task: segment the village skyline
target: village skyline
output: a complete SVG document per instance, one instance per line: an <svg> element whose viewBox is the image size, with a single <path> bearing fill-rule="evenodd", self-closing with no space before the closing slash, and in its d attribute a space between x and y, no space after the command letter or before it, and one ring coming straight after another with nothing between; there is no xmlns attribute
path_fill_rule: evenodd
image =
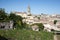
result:
<svg viewBox="0 0 60 40"><path fill-rule="evenodd" d="M23 12L27 12L27 8L29 4L30 6L32 15L33 14L42 14L40 13L49 14L60 14L60 10L59 12L60 8L58 7L60 7L59 3L60 5L60 1L58 0L0 0L0 6L1 4L0 8L3 8L7 11L5 12L9 12L8 13L12 11Z"/></svg>

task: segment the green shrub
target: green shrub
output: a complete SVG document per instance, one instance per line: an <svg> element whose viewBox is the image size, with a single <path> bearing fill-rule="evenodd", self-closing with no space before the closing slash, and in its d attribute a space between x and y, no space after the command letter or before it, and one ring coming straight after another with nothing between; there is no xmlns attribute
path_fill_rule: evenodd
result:
<svg viewBox="0 0 60 40"><path fill-rule="evenodd" d="M40 31L38 32L30 30L24 30L17 29L13 30L0 30L0 35L6 37L7 39L11 38L11 40L53 40L53 34L48 32Z"/></svg>

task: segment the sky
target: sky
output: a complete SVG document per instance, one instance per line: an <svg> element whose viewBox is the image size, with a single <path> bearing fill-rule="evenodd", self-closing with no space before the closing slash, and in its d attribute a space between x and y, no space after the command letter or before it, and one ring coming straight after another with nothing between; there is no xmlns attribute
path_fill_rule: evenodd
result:
<svg viewBox="0 0 60 40"><path fill-rule="evenodd" d="M12 11L23 12L27 12L27 8L29 4L30 6L32 15L33 14L42 14L40 13L49 14L60 14L60 0L0 0L0 8L4 8L7 13L8 11L8 13Z"/></svg>

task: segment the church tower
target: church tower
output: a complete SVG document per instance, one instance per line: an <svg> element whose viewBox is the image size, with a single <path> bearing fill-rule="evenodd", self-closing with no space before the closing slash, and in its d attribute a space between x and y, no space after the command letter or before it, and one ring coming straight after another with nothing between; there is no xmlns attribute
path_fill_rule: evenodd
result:
<svg viewBox="0 0 60 40"><path fill-rule="evenodd" d="M28 5L27 10L27 14L30 15L31 13L30 5Z"/></svg>

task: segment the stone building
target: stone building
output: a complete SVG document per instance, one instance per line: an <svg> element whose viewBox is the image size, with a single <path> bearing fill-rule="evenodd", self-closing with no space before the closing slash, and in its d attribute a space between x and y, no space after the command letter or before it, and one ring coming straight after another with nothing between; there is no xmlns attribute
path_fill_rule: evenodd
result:
<svg viewBox="0 0 60 40"><path fill-rule="evenodd" d="M0 22L0 29L13 29L13 21L8 21L10 22Z"/></svg>
<svg viewBox="0 0 60 40"><path fill-rule="evenodd" d="M35 31L39 31L39 27L36 25L34 25L30 27L33 29L31 30Z"/></svg>

